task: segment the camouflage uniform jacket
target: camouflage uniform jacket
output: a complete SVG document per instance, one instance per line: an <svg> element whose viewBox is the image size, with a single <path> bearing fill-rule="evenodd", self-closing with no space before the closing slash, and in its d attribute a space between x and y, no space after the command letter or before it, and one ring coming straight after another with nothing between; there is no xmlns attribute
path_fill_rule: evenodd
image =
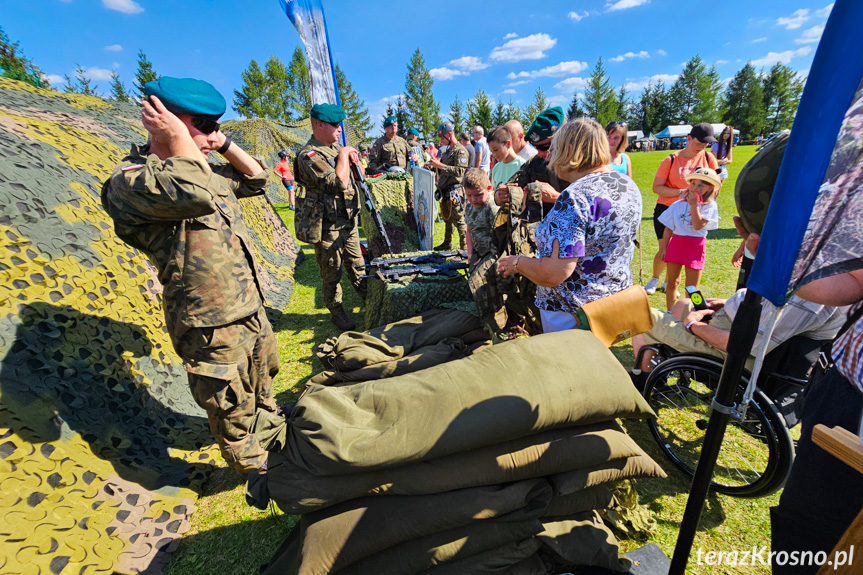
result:
<svg viewBox="0 0 863 575"><path fill-rule="evenodd" d="M460 184L468 167L468 151L458 142L453 142L447 149L439 160L446 166L435 170L437 175L437 188L443 192L447 191L457 184Z"/></svg>
<svg viewBox="0 0 863 575"><path fill-rule="evenodd" d="M508 183L517 185L529 193L527 189L529 185L535 182L541 182L550 184L557 192L562 192L570 183L558 179L556 175L548 169L547 161L537 154L521 166L519 170L511 177ZM548 213L553 206L553 203L543 203L543 214Z"/></svg>
<svg viewBox="0 0 863 575"><path fill-rule="evenodd" d="M359 211L359 197L351 179L352 185L347 187L336 174L335 167L341 145L337 143L327 146L312 136L297 154L294 163L294 180L304 186L305 190L302 206L298 205L298 216L304 217L307 212L312 219L320 218L319 226L324 230L350 229L356 225L356 217ZM295 222L295 228L299 229L299 224ZM318 240L310 241L316 244Z"/></svg>
<svg viewBox="0 0 863 575"><path fill-rule="evenodd" d="M369 166L374 172L384 171L383 165L385 164L391 167L399 166L406 169L410 166L408 160L410 151L410 147L405 139L396 134L391 140L384 136L380 137L374 142L369 155Z"/></svg>
<svg viewBox="0 0 863 575"><path fill-rule="evenodd" d="M237 198L262 195L268 179L266 167L259 175L249 176L236 170L229 164L207 166L202 159L175 156L163 161L146 149L133 146L131 153L120 162L102 188L102 205L114 221L116 234L128 244L146 253L158 270L163 289L163 303L168 331L176 339L190 328L222 326L256 313L262 305L264 297L256 272L252 245Z"/></svg>
<svg viewBox="0 0 863 575"><path fill-rule="evenodd" d="M476 207L468 203L465 209L465 220L471 236L472 250L472 263L474 263L486 255L493 252L494 248L492 233L497 213L499 209L491 197L488 202L480 207Z"/></svg>

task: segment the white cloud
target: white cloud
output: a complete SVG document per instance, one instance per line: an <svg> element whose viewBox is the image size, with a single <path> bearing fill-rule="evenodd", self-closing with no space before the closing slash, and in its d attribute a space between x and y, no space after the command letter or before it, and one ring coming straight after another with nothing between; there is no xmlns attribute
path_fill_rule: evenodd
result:
<svg viewBox="0 0 863 575"><path fill-rule="evenodd" d="M754 67L771 66L777 63L787 64L794 58L808 55L813 49L807 45L796 50L790 50L779 53L770 52L764 57L750 62Z"/></svg>
<svg viewBox="0 0 863 575"><path fill-rule="evenodd" d="M635 53L630 51L624 54L619 55L615 57L610 58L610 61L615 62L621 62L626 59L637 58L641 58L641 59L650 57L648 52L644 50L639 51L641 52Z"/></svg>
<svg viewBox="0 0 863 575"><path fill-rule="evenodd" d="M58 89L61 86L65 83L65 78L62 76L54 74L48 74L47 78L51 85Z"/></svg>
<svg viewBox="0 0 863 575"><path fill-rule="evenodd" d="M796 44L800 44L817 43L821 37L825 27L823 26L815 26L804 31L800 38L795 39L794 41Z"/></svg>
<svg viewBox="0 0 863 575"><path fill-rule="evenodd" d="M726 64L729 62L726 60L720 60L722 59L718 60L714 63L718 65Z"/></svg>
<svg viewBox="0 0 863 575"><path fill-rule="evenodd" d="M480 58L472 56L466 56L450 61L449 65L469 71L478 71L489 67L489 63L484 63Z"/></svg>
<svg viewBox="0 0 863 575"><path fill-rule="evenodd" d="M121 12L127 14L138 14L144 12L144 8L139 5L138 3L133 0L102 0L103 6L109 9Z"/></svg>
<svg viewBox="0 0 863 575"><path fill-rule="evenodd" d="M513 80L520 78L556 77L580 73L588 67L586 62L572 61L565 61L552 66L545 67L539 70L529 71L523 71L517 73L510 72L507 76L508 79Z"/></svg>
<svg viewBox="0 0 863 575"><path fill-rule="evenodd" d="M762 37L752 41L752 43L759 43L763 42L767 40L767 37Z"/></svg>
<svg viewBox="0 0 863 575"><path fill-rule="evenodd" d="M518 92L514 89L507 89L502 93L507 94L515 94Z"/></svg>
<svg viewBox="0 0 863 575"><path fill-rule="evenodd" d="M657 74L649 77L644 77L637 80L627 79L628 80L624 85L627 91L636 92L643 90L649 83L656 85L657 83L662 82L667 86L674 83L679 76L675 74Z"/></svg>
<svg viewBox="0 0 863 575"><path fill-rule="evenodd" d="M790 17L781 17L776 21L776 25L783 26L788 30L797 29L801 27L809 18L809 9L798 9Z"/></svg>
<svg viewBox="0 0 863 575"><path fill-rule="evenodd" d="M370 116L374 122L377 122L380 117L384 114L388 105L391 104L395 107L398 98L404 95L398 94L390 96L387 96L375 101L370 102L368 107Z"/></svg>
<svg viewBox="0 0 863 575"><path fill-rule="evenodd" d="M830 3L830 4L821 9L817 10L815 13L817 17L823 18L827 18L832 10L834 3Z"/></svg>
<svg viewBox="0 0 863 575"><path fill-rule="evenodd" d="M518 38L518 34L516 33L509 33L504 36L505 41L506 40L513 39L515 38Z"/></svg>
<svg viewBox="0 0 863 575"><path fill-rule="evenodd" d="M568 13L568 17L576 22L578 22L589 16L589 12L586 11L585 10L583 14L580 14L576 11L571 11Z"/></svg>
<svg viewBox="0 0 863 575"><path fill-rule="evenodd" d="M490 55L491 59L500 62L516 62L524 60L532 60L544 58L546 56L545 51L550 49L556 45L557 39L553 38L547 34L543 33L539 33L521 38L509 40L502 46L494 48Z"/></svg>
<svg viewBox="0 0 863 575"><path fill-rule="evenodd" d="M560 91L564 91L572 93L578 90L583 89L587 86L588 79L579 77L572 77L561 81L554 85L554 88Z"/></svg>
<svg viewBox="0 0 863 575"><path fill-rule="evenodd" d="M429 70L430 75L436 80L443 81L450 80L458 76L466 76L470 73L461 70L446 68L448 67L441 67L439 68L434 68Z"/></svg>
<svg viewBox="0 0 863 575"><path fill-rule="evenodd" d="M618 0L611 2L611 1L607 3L607 11L616 11L623 10L639 6L644 4L649 3L649 0Z"/></svg>
<svg viewBox="0 0 863 575"><path fill-rule="evenodd" d="M662 56L667 56L667 52L661 49L658 49L657 51L657 55Z"/></svg>
<svg viewBox="0 0 863 575"><path fill-rule="evenodd" d="M529 80L521 80L519 81L512 82L506 85L509 87L513 87L526 84L530 82Z"/></svg>
<svg viewBox="0 0 863 575"><path fill-rule="evenodd" d="M92 80L99 81L106 81L111 79L112 75L112 71L108 69L96 67L89 67L84 70L84 76Z"/></svg>
<svg viewBox="0 0 863 575"><path fill-rule="evenodd" d="M571 96L565 95L554 95L547 98L548 106L560 106L565 108L569 104L571 100Z"/></svg>
<svg viewBox="0 0 863 575"><path fill-rule="evenodd" d="M123 49L122 45L118 44L113 44L115 45L108 45L103 48L107 51L118 52L123 50Z"/></svg>

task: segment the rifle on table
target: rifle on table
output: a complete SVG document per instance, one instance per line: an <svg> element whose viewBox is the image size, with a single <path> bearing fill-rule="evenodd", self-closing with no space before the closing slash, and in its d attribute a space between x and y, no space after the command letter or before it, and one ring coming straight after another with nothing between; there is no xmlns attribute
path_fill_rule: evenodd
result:
<svg viewBox="0 0 863 575"><path fill-rule="evenodd" d="M383 223L380 213L376 207L372 196L365 179L364 168L359 164L351 161L350 164L353 175L363 194L366 207L370 213L375 224L383 240L389 254L393 254L393 248Z"/></svg>
<svg viewBox="0 0 863 575"><path fill-rule="evenodd" d="M400 256L389 258L377 258L373 260L367 265L356 266L357 269L364 268L376 268L387 269L395 265L408 264L443 264L447 262L447 259L452 258L458 261L467 261L467 252L463 250L449 250L423 254Z"/></svg>
<svg viewBox="0 0 863 575"><path fill-rule="evenodd" d="M361 278L365 278L376 277L384 281L393 282L399 281L401 277L412 275L443 275L449 277L457 277L459 270L467 270L469 267L467 263L460 262L454 263L447 263L436 265L427 265L388 269L378 269L374 274L361 276Z"/></svg>

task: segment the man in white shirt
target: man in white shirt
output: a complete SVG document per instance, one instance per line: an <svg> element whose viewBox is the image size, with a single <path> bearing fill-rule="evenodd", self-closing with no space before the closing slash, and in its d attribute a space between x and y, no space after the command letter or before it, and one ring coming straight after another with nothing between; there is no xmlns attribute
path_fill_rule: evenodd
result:
<svg viewBox="0 0 863 575"><path fill-rule="evenodd" d="M484 136L484 128L478 125L473 128L472 133L473 138L476 142L475 149L475 162L474 167L478 168L484 171L487 176L491 177L490 168L490 149L486 139Z"/></svg>
<svg viewBox="0 0 863 575"><path fill-rule="evenodd" d="M504 127L510 132L513 150L522 158L526 161L537 154L537 150L525 140L525 134L522 124L517 120L513 119L506 123Z"/></svg>

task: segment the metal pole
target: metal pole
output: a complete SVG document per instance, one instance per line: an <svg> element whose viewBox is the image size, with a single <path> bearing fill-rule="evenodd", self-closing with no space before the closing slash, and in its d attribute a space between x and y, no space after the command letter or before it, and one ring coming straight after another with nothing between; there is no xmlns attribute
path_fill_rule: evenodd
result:
<svg viewBox="0 0 863 575"><path fill-rule="evenodd" d="M720 449L735 397L746 361L749 356L757 332L760 319L762 297L751 290L748 290L732 324L726 358L713 402L712 409L701 452L690 490L668 575L685 575L685 571Z"/></svg>

